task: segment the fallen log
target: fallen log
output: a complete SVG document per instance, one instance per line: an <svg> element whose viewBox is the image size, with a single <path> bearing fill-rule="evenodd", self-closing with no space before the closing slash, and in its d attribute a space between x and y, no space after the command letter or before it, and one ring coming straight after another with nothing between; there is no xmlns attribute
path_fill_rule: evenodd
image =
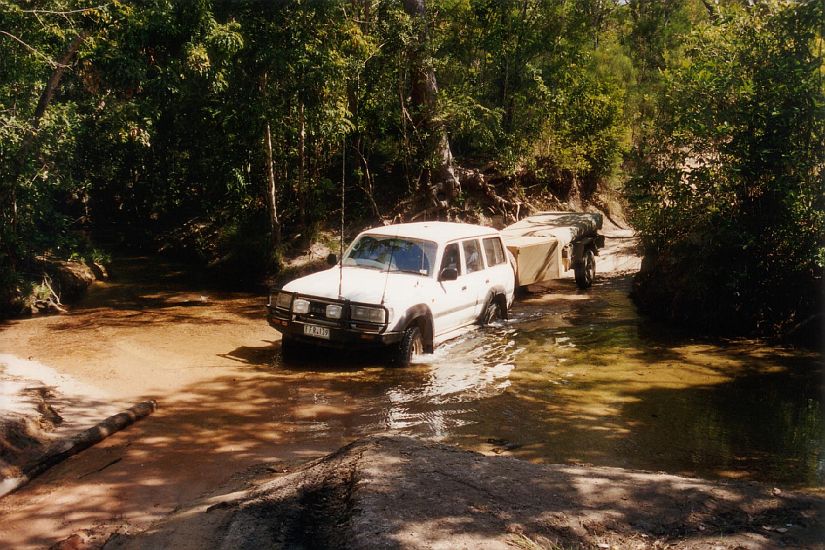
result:
<svg viewBox="0 0 825 550"><path fill-rule="evenodd" d="M139 403L120 413L109 417L96 425L72 437L66 439L52 446L40 460L23 468L21 476L3 479L0 483L0 498L18 489L50 468L90 447L139 420L149 415L157 409L157 403L153 400Z"/></svg>

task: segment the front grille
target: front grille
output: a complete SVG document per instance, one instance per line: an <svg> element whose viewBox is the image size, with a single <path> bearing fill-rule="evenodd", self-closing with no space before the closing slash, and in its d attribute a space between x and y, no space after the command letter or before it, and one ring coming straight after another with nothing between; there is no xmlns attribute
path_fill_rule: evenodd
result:
<svg viewBox="0 0 825 550"><path fill-rule="evenodd" d="M344 319L329 319L326 315L326 307L331 304L340 305L345 308L342 318L346 313L345 304L339 301L333 300L323 300L315 298L301 297L310 301L309 312L304 314L296 314L297 320L317 322L317 323L332 326L342 326Z"/></svg>
<svg viewBox="0 0 825 550"><path fill-rule="evenodd" d="M321 325L361 330L367 332L380 333L386 328L386 324L378 324L362 321L355 322L350 319L350 306L349 302L334 300L328 300L305 296L296 296L296 298L302 298L310 301L309 312L304 314L295 314L295 319L299 321L316 323ZM331 319L326 317L326 307L333 304L342 306L342 315L340 319Z"/></svg>

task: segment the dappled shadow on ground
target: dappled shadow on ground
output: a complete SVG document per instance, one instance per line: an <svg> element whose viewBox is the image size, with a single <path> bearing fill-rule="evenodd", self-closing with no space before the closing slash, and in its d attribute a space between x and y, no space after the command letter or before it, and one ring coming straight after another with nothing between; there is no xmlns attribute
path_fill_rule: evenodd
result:
<svg viewBox="0 0 825 550"><path fill-rule="evenodd" d="M128 257L116 259L112 267L112 276L109 280L96 282L78 303L72 306L70 314L54 324L53 329L60 330L98 326L113 327L139 326L143 323L209 323L232 322L228 319L214 318L215 311L253 319L262 319L265 314L266 295L261 288L256 292L234 292L227 290L202 270L198 271L189 266L158 257Z"/></svg>
<svg viewBox="0 0 825 550"><path fill-rule="evenodd" d="M218 495L163 522L145 536L113 540L113 548L176 546L192 535L229 547L258 547L262 546L324 548L361 547L470 547L496 544L523 547L594 547L600 545L623 547L696 547L703 544L731 549L743 542L757 542L762 546L789 545L806 546L817 541L822 522L822 499L772 493L767 487L739 484L720 485L700 480L605 469L557 466L543 467L520 461L487 457L397 437L377 437L359 441L322 461L254 488L250 494Z"/></svg>
<svg viewBox="0 0 825 550"><path fill-rule="evenodd" d="M413 531L425 541L428 536L449 540L476 534L492 538L501 537L502 533L522 533L533 539L541 537L558 544L591 546L598 542L610 542L613 537L641 536L648 539L729 536L782 522L807 525L822 525L821 500L810 501L774 498L763 488L753 489L746 486L721 487L701 481L620 471L563 467L540 468L525 463L475 458L446 449L430 454L412 444L396 449L391 445L364 459L367 478L392 481L377 484L387 491L372 504L374 512L382 509L382 504L391 509L387 529L371 543L398 543ZM404 509L392 508L392 502L405 502ZM805 514L820 514L815 519Z"/></svg>
<svg viewBox="0 0 825 550"><path fill-rule="evenodd" d="M565 368L538 370L524 354L508 354L510 340L518 340L518 323L477 333L448 346L447 352L428 363L400 369L318 358L289 366L281 364L278 343L237 347L220 355L240 363L232 376L222 376L185 388L161 402L158 413L46 474L30 487L2 501L3 522L14 533L14 525L50 525L59 520L76 525L121 526L128 523L143 527L188 502L210 494L218 484L234 489L245 480L236 473L264 463L277 471L289 470L359 437L393 430L543 462L577 462L725 476L755 473L773 479L808 479L820 453L809 445L823 429L815 406L807 415L789 398L803 390L815 400L818 389L807 361L740 347L726 350L672 348L663 361L649 367L650 357L627 348L622 333L608 336L620 343L610 352L633 360L634 370L591 380L565 376ZM510 524L505 515L476 525L475 499L439 516L442 526L452 525L456 534L484 536ZM651 536L659 536L638 511L617 497L611 512L587 533L628 529ZM393 519L376 541L394 542L397 533L416 532L425 537L431 525ZM658 372L685 374L692 369L709 379L704 383L667 378L634 386L625 377L652 377ZM576 541L591 540L572 527L556 531L538 526L530 536ZM656 488L634 489L632 499L676 499L666 483ZM533 523L566 511L552 499L535 506ZM53 533L28 529L28 539L14 541L26 545L49 545ZM593 357L587 372L603 373L613 363ZM559 354L570 341L569 322L555 339ZM550 493L577 480L569 475L544 488ZM442 488L458 482L443 477L431 480ZM580 498L606 488L582 488ZM676 515L666 529L673 530L684 517ZM491 498L500 489L477 489ZM783 445L792 449L792 456L775 451ZM795 459L799 461L798 472L786 470ZM67 495L84 494L81 505ZM547 482L538 478L527 481L528 486ZM712 520L693 518L695 525Z"/></svg>
<svg viewBox="0 0 825 550"><path fill-rule="evenodd" d="M131 404L119 404L101 399L93 389L34 361L23 360L8 354L0 353L0 473L0 477L17 477L39 462L45 452L109 416L119 412Z"/></svg>
<svg viewBox="0 0 825 550"><path fill-rule="evenodd" d="M184 389L161 401L157 413L97 446L55 468L24 489L0 501L4 526L13 534L6 540L13 545L49 546L55 535L52 529L37 530L36 526L69 523L80 526L97 525L120 525L131 522L144 526L181 505L215 489L216 480L229 480L234 473L264 462L280 469L308 461L364 434L386 429L386 415L381 403L385 389L397 384L396 376L403 373L379 368L345 370L335 369L310 371L303 368L284 369L251 363L235 376L222 376ZM235 350L227 354L252 359L269 356L271 362L276 347L267 346L268 351ZM15 532L27 538L14 539ZM402 374L408 378L413 370Z"/></svg>

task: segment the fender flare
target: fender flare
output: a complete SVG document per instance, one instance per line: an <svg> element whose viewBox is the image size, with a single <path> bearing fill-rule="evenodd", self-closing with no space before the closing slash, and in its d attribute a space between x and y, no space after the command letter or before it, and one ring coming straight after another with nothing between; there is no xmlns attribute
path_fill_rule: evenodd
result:
<svg viewBox="0 0 825 550"><path fill-rule="evenodd" d="M584 254L587 250L591 250L595 256L599 256L599 249L605 247L605 239L604 235L597 234L595 237L586 237L578 240L571 243L572 258L571 267L579 267L581 266Z"/></svg>

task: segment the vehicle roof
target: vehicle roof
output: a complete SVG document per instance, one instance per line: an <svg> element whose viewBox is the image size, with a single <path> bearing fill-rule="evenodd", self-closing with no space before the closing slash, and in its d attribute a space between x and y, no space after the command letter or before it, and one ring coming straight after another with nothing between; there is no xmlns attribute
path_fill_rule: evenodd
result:
<svg viewBox="0 0 825 550"><path fill-rule="evenodd" d="M427 222L419 222L399 224L378 227L366 230L362 233L374 235L407 237L433 241L439 243L465 238L493 235L499 235L498 231L494 228L471 224L449 222L429 221Z"/></svg>

